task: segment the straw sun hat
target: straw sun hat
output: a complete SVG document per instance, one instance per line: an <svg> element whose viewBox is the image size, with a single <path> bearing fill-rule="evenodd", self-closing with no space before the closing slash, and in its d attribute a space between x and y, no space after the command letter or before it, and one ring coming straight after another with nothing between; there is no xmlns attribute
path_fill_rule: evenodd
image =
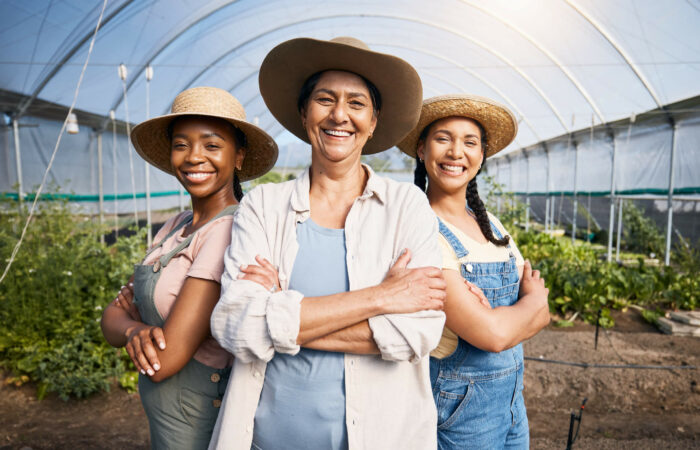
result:
<svg viewBox="0 0 700 450"><path fill-rule="evenodd" d="M247 141L245 157L238 175L241 181L253 179L269 171L277 160L278 149L274 140L260 128L247 122L244 108L236 98L227 91L212 87L196 87L184 91L177 96L173 102L170 114L154 118L138 124L131 133L131 140L137 152L149 163L171 175L175 174L170 162L171 144L167 132L169 125L174 119L185 116L199 116L219 118L229 122L244 133Z"/></svg>
<svg viewBox="0 0 700 450"><path fill-rule="evenodd" d="M270 51L262 63L259 75L260 91L268 108L277 120L288 130L302 140L309 143L309 139L297 107L298 96L303 85L310 76L322 71L335 70L351 72L362 76L375 85L381 96L381 109L372 139L367 142L362 154L378 153L395 145L414 127L419 116L422 97L422 83L415 69L405 61L397 57L372 51L363 41L349 37L338 37L328 41L305 38L298 38L281 43Z"/></svg>
<svg viewBox="0 0 700 450"><path fill-rule="evenodd" d="M517 119L508 108L488 98L466 94L454 94L434 97L424 100L419 121L415 128L408 134L398 146L402 151L415 158L420 135L425 127L439 119L456 116L469 118L475 120L481 124L485 130L487 141L487 150L486 157L490 157L503 149L512 142L517 133Z"/></svg>

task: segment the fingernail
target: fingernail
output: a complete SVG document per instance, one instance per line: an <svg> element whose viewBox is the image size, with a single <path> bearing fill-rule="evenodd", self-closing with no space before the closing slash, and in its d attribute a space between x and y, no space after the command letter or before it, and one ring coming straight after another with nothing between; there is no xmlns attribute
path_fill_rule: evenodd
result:
<svg viewBox="0 0 700 450"><path fill-rule="evenodd" d="M247 265L241 265L240 268L240 270L243 270L247 268Z"/></svg>
<svg viewBox="0 0 700 450"><path fill-rule="evenodd" d="M151 369L150 369L147 371L149 376L152 376L154 373L155 372Z"/></svg>
<svg viewBox="0 0 700 450"><path fill-rule="evenodd" d="M133 282L130 282L128 285L131 287L133 287Z"/></svg>
<svg viewBox="0 0 700 450"><path fill-rule="evenodd" d="M125 287L123 284L120 289L124 289Z"/></svg>
<svg viewBox="0 0 700 450"><path fill-rule="evenodd" d="M160 369L160 365L156 363L157 364L153 364L155 365L153 366L156 371L158 371Z"/></svg>
<svg viewBox="0 0 700 450"><path fill-rule="evenodd" d="M140 370L141 374L145 375L147 373L142 369Z"/></svg>
<svg viewBox="0 0 700 450"><path fill-rule="evenodd" d="M237 277L237 279L240 279L244 277L245 275L243 273L239 273Z"/></svg>
<svg viewBox="0 0 700 450"><path fill-rule="evenodd" d="M162 341L160 344L159 342L159 347L161 350L165 349L165 345Z"/></svg>

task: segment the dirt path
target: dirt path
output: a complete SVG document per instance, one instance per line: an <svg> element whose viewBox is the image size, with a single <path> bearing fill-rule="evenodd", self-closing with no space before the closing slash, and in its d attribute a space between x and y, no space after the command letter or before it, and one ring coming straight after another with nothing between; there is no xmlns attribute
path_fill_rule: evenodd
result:
<svg viewBox="0 0 700 450"><path fill-rule="evenodd" d="M583 397L588 399L575 449L700 449L700 370L650 370L582 368L528 361L526 365L525 394L530 422L533 449L565 448L571 410L577 410ZM0 376L0 449L72 449L93 448L116 449L148 449L148 433L146 420L137 395L130 395L119 389L87 399L64 402L52 395L38 403L31 387L14 388L3 385L4 376ZM618 315L616 331L600 332L598 350L594 350L594 328L580 323L572 329L547 329L525 344L525 355L538 358L606 364L685 365L700 366L700 339L666 336L640 321L631 313Z"/></svg>

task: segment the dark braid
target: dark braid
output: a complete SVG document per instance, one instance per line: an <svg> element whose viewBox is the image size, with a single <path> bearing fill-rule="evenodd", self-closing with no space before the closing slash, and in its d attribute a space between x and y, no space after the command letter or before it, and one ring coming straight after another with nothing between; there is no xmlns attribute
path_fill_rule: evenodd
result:
<svg viewBox="0 0 700 450"><path fill-rule="evenodd" d="M488 216L484 205L478 193L476 176L468 183L466 195L467 203L474 213L478 225L482 233L486 238L489 241L498 246L506 246L509 242L510 236L506 235L502 239L498 239L494 236Z"/></svg>
<svg viewBox="0 0 700 450"><path fill-rule="evenodd" d="M486 209L478 193L476 177L481 171L480 168L476 175L468 184L466 194L467 205L470 207L474 214L478 225L482 233L487 240L498 246L507 246L511 237L507 235L501 239L497 239L493 233ZM414 184L419 187L422 191L426 192L426 184L427 172L424 164L416 153L416 168L414 172ZM485 130L478 121L472 119L479 129L481 134L483 159L485 162L487 147L487 138ZM424 128L419 137L419 142L424 142L432 125L442 119L437 119Z"/></svg>
<svg viewBox="0 0 700 450"><path fill-rule="evenodd" d="M234 171L233 189L236 200L240 202L244 194L243 193L237 171Z"/></svg>
<svg viewBox="0 0 700 450"><path fill-rule="evenodd" d="M417 154L416 156L416 167L414 173L414 184L418 187L424 192L426 192L427 177L427 173L424 162L421 161Z"/></svg>

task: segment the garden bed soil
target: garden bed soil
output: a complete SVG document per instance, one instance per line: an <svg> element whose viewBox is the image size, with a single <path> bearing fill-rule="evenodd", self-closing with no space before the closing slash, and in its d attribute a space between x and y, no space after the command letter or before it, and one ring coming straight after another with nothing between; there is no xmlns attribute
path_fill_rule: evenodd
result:
<svg viewBox="0 0 700 450"><path fill-rule="evenodd" d="M526 361L525 396L530 423L533 449L565 448L571 412L579 409L583 397L587 398L578 440L573 449L700 449L700 369L652 370L583 368L532 361ZM137 394L129 394L115 386L110 393L98 394L87 399L64 402L51 394L41 402L36 400L33 387L28 385L18 388L4 385L5 375L0 375L0 449L70 449L93 448L116 449L148 449L147 423ZM688 366L700 366L700 339L665 335L639 318L637 311L615 312L616 326L612 331L600 331L598 349L594 350L594 327L578 322L572 328L557 328L550 326L525 344L525 355L537 358L591 363Z"/></svg>

